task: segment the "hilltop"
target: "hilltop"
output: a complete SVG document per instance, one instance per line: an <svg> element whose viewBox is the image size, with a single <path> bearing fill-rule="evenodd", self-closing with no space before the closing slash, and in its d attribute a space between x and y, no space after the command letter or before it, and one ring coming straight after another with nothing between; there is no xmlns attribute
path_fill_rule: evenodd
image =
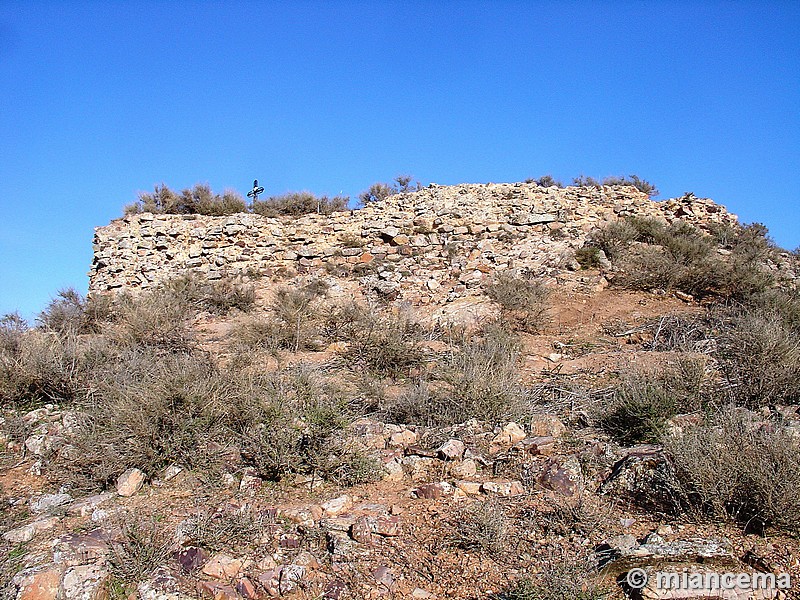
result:
<svg viewBox="0 0 800 600"><path fill-rule="evenodd" d="M764 572L800 578L800 377L798 256L774 246L761 225L743 225L721 205L692 194L656 203L633 185L544 187L534 183L439 185L395 194L354 211L267 216L245 212L221 216L135 212L96 229L88 298L64 291L44 312L35 328L10 315L0 321L1 493L3 502L0 588L14 600L100 599L104 598L252 600L263 598L490 598L512 600L699 597L696 592L656 590L655 571ZM642 592L625 583L638 568L652 576ZM771 589L749 597L797 597L796 591Z"/></svg>

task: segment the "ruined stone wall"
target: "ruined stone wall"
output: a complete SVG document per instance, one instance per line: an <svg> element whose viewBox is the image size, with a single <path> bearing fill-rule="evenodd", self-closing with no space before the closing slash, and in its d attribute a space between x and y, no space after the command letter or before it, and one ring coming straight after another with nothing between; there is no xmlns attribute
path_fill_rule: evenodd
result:
<svg viewBox="0 0 800 600"><path fill-rule="evenodd" d="M239 275L253 278L302 273L355 276L368 288L413 299L440 297L467 293L494 271L511 267L546 276L576 268L573 252L584 244L588 232L604 222L628 215L656 216L671 221L679 217L701 225L713 222L733 222L737 218L709 200L692 196L655 203L643 193L629 186L544 188L532 183L441 185L433 184L417 192L400 194L358 210L325 215L313 214L297 217L268 218L253 214L222 216L132 214L95 230L94 260L90 274L90 292L146 288L193 270L210 279Z"/></svg>

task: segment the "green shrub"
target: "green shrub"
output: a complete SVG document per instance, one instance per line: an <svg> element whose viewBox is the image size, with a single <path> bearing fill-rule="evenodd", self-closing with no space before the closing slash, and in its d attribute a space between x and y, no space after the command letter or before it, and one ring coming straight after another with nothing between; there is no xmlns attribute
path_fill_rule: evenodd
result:
<svg viewBox="0 0 800 600"><path fill-rule="evenodd" d="M581 267L583 269L595 269L601 267L601 256L600 254L601 250L595 246L587 245L575 251L575 259Z"/></svg>
<svg viewBox="0 0 800 600"><path fill-rule="evenodd" d="M621 443L628 445L643 442L659 442L664 434L667 420L679 414L701 411L708 402L709 383L704 360L683 357L659 370L640 370L629 373L616 388L610 402L598 419L599 426Z"/></svg>
<svg viewBox="0 0 800 600"><path fill-rule="evenodd" d="M663 443L674 464L679 483L696 514L721 518L731 517L756 529L771 525L795 532L800 531L800 450L795 439L778 424L763 424L760 419L744 411L728 408L718 412L706 423L666 437Z"/></svg>
<svg viewBox="0 0 800 600"><path fill-rule="evenodd" d="M502 307L504 317L513 327L526 332L535 333L541 330L548 321L547 317L549 292L548 288L541 282L531 279L516 277L512 274L503 272L495 276L494 280L487 290L488 295Z"/></svg>
<svg viewBox="0 0 800 600"><path fill-rule="evenodd" d="M254 202L252 208L254 213L273 218L283 215L290 215L297 216L311 213L330 214L334 212L348 210L349 197L338 196L331 198L324 196L319 197L308 191L300 192L290 192L283 195L270 197L266 200Z"/></svg>

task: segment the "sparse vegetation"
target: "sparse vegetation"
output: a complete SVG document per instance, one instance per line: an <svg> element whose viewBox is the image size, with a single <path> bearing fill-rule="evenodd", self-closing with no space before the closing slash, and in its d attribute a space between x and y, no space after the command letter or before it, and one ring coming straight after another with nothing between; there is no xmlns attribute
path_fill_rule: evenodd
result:
<svg viewBox="0 0 800 600"><path fill-rule="evenodd" d="M536 577L523 578L500 596L503 600L560 600L566 598L577 600L602 600L610 595L610 590L593 580L596 573L596 567L593 557L584 555L572 556L563 555L553 557L545 562L544 567Z"/></svg>
<svg viewBox="0 0 800 600"><path fill-rule="evenodd" d="M550 187L554 186L560 188L564 187L563 183L559 180L555 179L553 176L548 174L538 178L539 179L531 180L541 187Z"/></svg>
<svg viewBox="0 0 800 600"><path fill-rule="evenodd" d="M413 370L421 365L424 357L420 344L422 331L418 325L402 316L388 315L382 316L372 311L361 311L347 326L345 338L349 345L344 358L353 364L362 366L377 375L396 378L410 375Z"/></svg>
<svg viewBox="0 0 800 600"><path fill-rule="evenodd" d="M573 179L572 184L576 186L600 188L604 186L632 186L652 197L658 195L658 190L654 185L647 181L642 179L636 175L624 176L610 176L605 178L601 181L592 177L581 174Z"/></svg>
<svg viewBox="0 0 800 600"><path fill-rule="evenodd" d="M113 581L122 590L135 593L135 585L152 574L158 567L162 566L174 548L174 541L170 533L154 517L130 516L119 521L119 537L110 541L109 565Z"/></svg>
<svg viewBox="0 0 800 600"><path fill-rule="evenodd" d="M251 212L268 217L277 217L283 215L296 216L311 213L331 214L336 211L343 211L348 209L349 198L344 196L317 196L309 191L292 192L255 201L250 209L241 195L232 190L227 190L221 194L215 194L207 184L197 184L178 193L163 184L155 186L153 193L140 193L137 201L125 207L125 215L145 213L164 214L194 214L214 216L222 216L247 212Z"/></svg>
<svg viewBox="0 0 800 600"><path fill-rule="evenodd" d="M266 200L253 202L252 212L268 217L277 217L283 215L290 215L297 216L310 213L329 214L339 211L344 211L348 209L349 197L337 196L332 198L325 196L319 196L307 191L290 192L283 195L273 196Z"/></svg>
<svg viewBox="0 0 800 600"><path fill-rule="evenodd" d="M762 421L749 413L728 407L715 413L705 423L665 438L665 446L672 459L683 494L696 515L719 518L732 518L748 525L757 531L768 525L780 527L793 532L800 531L800 452L795 439L780 425Z"/></svg>
<svg viewBox="0 0 800 600"><path fill-rule="evenodd" d="M195 214L219 216L238 213L246 211L246 204L243 198L233 190L226 190L222 195L213 193L210 187L206 184L196 184L192 189L187 188L178 194L163 184L155 186L153 193L140 192L138 200L134 203L125 207L125 214L151 213L162 214Z"/></svg>
<svg viewBox="0 0 800 600"><path fill-rule="evenodd" d="M533 333L539 332L547 323L547 318L549 290L542 282L508 273L501 272L487 289L488 295L503 308L503 318L513 327L522 331Z"/></svg>
<svg viewBox="0 0 800 600"><path fill-rule="evenodd" d="M612 261L619 271L616 283L632 289L652 289L677 290L697 296L718 295L733 298L743 298L766 289L772 284L772 277L764 268L765 261L772 250L763 228L759 226L748 226L730 231L719 228L711 235L684 221L676 221L670 225L653 218L629 217L624 220L610 223L591 234L589 245L601 249ZM729 255L723 258L718 251L718 240L726 240Z"/></svg>
<svg viewBox="0 0 800 600"><path fill-rule="evenodd" d="M463 509L456 515L450 544L464 550L475 550L490 553L495 556L509 550L511 546L510 532L511 524L504 508L496 498L482 501L476 501Z"/></svg>
<svg viewBox="0 0 800 600"><path fill-rule="evenodd" d="M614 391L613 396L599 419L600 426L623 444L631 444L639 442L659 442L664 434L667 420L679 414L702 411L708 401L707 394L709 385L705 362L701 359L684 357L658 370L640 370L629 373Z"/></svg>
<svg viewBox="0 0 800 600"><path fill-rule="evenodd" d="M581 267L583 269L595 269L601 267L601 250L594 246L585 246L575 251L575 259Z"/></svg>
<svg viewBox="0 0 800 600"><path fill-rule="evenodd" d="M426 425L452 425L473 418L492 423L520 417L530 409L530 396L517 379L517 363L520 348L514 335L496 325L489 325L481 332L471 337L440 359L437 370L432 373L431 381L421 381L407 389L395 400L386 407L389 417L393 422Z"/></svg>
<svg viewBox="0 0 800 600"><path fill-rule="evenodd" d="M391 184L382 182L373 183L367 190L359 194L359 198L363 204L382 201L395 194L404 193L421 189L420 183L418 182L412 186L413 176L409 175L398 175Z"/></svg>

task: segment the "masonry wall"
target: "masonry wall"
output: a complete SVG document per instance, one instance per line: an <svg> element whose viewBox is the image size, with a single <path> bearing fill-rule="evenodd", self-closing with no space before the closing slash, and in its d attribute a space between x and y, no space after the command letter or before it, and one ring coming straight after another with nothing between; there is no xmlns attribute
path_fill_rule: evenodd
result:
<svg viewBox="0 0 800 600"><path fill-rule="evenodd" d="M656 203L631 186L616 186L599 189L583 187L544 188L532 183L441 185L434 184L417 192L401 194L359 210L323 215L271 218L245 213L222 217L142 214L127 216L95 230L93 263L90 273L90 292L146 288L193 270L212 280L227 276L262 277L314 273L358 277L365 286L381 293L420 299L468 293L489 273L511 267L547 276L575 268L574 251L582 246L589 232L604 222L628 215L656 216L671 221L679 217L702 226L712 222L734 222L736 217L711 201L690 196Z"/></svg>

